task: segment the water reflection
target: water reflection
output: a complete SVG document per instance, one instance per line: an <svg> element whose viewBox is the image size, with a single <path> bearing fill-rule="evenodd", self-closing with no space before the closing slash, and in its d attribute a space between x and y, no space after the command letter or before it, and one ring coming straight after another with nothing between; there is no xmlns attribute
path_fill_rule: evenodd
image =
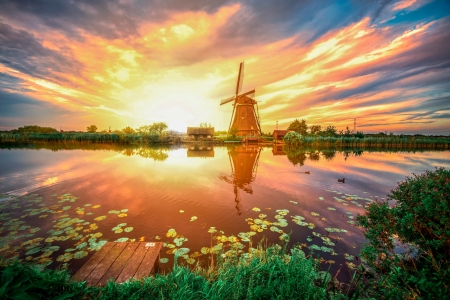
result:
<svg viewBox="0 0 450 300"><path fill-rule="evenodd" d="M189 147L187 150L187 157L196 157L207 158L214 157L214 147L210 146L204 146L194 145L196 146Z"/></svg>
<svg viewBox="0 0 450 300"><path fill-rule="evenodd" d="M166 234L171 227L190 240L184 245L194 252L211 245L211 235L207 229L212 226L233 236L257 229L254 241L259 241L264 235L271 243L279 242L281 232L292 232L291 244L299 243L314 250L330 263L335 261L329 272L343 276L346 265L359 263L348 258L358 255L360 243L364 241L361 230L353 225L357 214L363 212L365 204L385 196L405 176L438 166L450 167L450 151L392 151L318 148L286 149L280 145L273 148L261 148L256 145L204 148L187 145L183 147L148 147L100 144L55 143L8 147L0 152L0 193L16 190L25 193L35 189L36 197L25 198L14 206L8 205L0 217L0 224L16 218L15 225L4 226L7 230L0 233L0 240L25 233L34 234L33 238L49 238L49 232L57 223L52 221L66 213L71 220L78 218L87 222L81 234L88 243L91 234L102 234L101 239L112 241L126 239L152 241L160 239L170 246L176 242ZM54 268L59 265L57 257L65 255L65 250L79 246L83 240L54 240L52 245L62 247L52 255ZM75 272L89 257L74 259L69 267ZM127 223L128 231L117 230L118 224ZM24 227L16 233L8 234L23 226L25 220L30 228ZM18 248L23 241L15 240L10 243ZM172 248L167 247L161 254L167 257ZM336 179L346 177L346 184L339 183ZM252 218L255 224L248 224L247 218ZM344 280L352 277L347 271ZM311 173L307 177L302 169ZM195 160L191 157L209 158ZM339 228L347 231L336 232ZM331 247L330 240L336 245Z"/></svg>
<svg viewBox="0 0 450 300"><path fill-rule="evenodd" d="M246 145L229 148L228 153L231 169L231 176L220 175L219 178L233 185L233 191L235 195L235 199L237 214L241 216L241 203L240 190L253 195L253 190L250 184L255 180L257 171L260 153L262 148L256 145Z"/></svg>

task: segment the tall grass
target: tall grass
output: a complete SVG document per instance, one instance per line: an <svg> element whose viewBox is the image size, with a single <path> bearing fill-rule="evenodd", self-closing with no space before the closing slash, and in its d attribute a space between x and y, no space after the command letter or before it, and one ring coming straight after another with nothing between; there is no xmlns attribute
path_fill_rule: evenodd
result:
<svg viewBox="0 0 450 300"><path fill-rule="evenodd" d="M167 143L170 138L166 136L155 133L149 134L128 134L106 133L61 133L0 133L0 143L18 143L41 142L81 142L104 143L135 144L146 144Z"/></svg>
<svg viewBox="0 0 450 300"><path fill-rule="evenodd" d="M310 146L323 146L346 147L384 148L396 148L400 149L407 148L409 149L414 148L439 149L450 149L450 138L417 137L402 137L398 136L386 137L366 137L362 138L352 137L335 137L307 136L298 141L285 141L288 146L299 146L303 145Z"/></svg>
<svg viewBox="0 0 450 300"><path fill-rule="evenodd" d="M89 287L82 283L70 281L68 271L38 270L33 267L25 266L17 263L0 269L1 277L0 298L4 299L30 296L34 298L50 299L56 297L60 299L168 299L298 299L344 299L348 297L341 292L327 290L327 285L332 278L317 271L315 262L311 258L307 258L301 250L295 248L287 255L280 246L273 246L266 249L259 247L249 257L231 258L217 261L215 268L197 266L193 269L183 266L175 266L171 272L149 277L142 280L132 280L122 284L117 284L110 282L105 287Z"/></svg>

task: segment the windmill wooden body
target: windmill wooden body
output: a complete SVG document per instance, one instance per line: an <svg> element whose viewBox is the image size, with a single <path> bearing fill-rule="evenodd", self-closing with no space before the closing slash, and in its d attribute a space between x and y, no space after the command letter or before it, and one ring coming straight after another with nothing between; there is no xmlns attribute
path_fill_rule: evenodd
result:
<svg viewBox="0 0 450 300"><path fill-rule="evenodd" d="M239 70L235 95L221 101L220 105L223 105L232 102L233 110L230 122L229 129L236 128L238 136L257 136L261 134L260 120L257 102L253 99L255 94L255 89L241 94L244 72L244 62L241 62Z"/></svg>

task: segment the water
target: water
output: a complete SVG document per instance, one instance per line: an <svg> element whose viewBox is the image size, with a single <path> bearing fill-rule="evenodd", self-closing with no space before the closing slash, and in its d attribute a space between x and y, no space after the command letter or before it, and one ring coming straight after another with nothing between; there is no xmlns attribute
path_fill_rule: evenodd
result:
<svg viewBox="0 0 450 300"><path fill-rule="evenodd" d="M339 279L348 279L352 268L359 264L358 254L365 239L360 229L352 224L358 214L364 212L364 206L377 199L385 199L390 190L412 173L418 174L439 166L450 167L450 151L399 152L335 151L298 151L286 153L282 147L235 146L225 147L199 146L168 148L123 147L115 145L47 145L30 148L0 149L0 192L19 197L11 201L0 201L0 254L9 257L14 255L53 268L65 263L73 273L87 261L102 242L131 239L138 241L162 241L167 243L160 256L169 260L161 266L168 271L173 264L173 254L167 254L181 247L190 249L188 255L179 261L207 264L209 255L200 255L202 250L218 244L213 236L238 237L245 253L264 237L271 243L279 243L284 233L291 233L290 246L297 244L308 253L313 249L315 258L320 255L325 270L331 264L331 272L336 273L340 268ZM252 239L252 246L237 235L254 230L257 234ZM175 229L177 241L166 235L170 229ZM229 250L230 241L222 243L225 252ZM213 226L218 232L208 233ZM337 182L344 177L345 183Z"/></svg>

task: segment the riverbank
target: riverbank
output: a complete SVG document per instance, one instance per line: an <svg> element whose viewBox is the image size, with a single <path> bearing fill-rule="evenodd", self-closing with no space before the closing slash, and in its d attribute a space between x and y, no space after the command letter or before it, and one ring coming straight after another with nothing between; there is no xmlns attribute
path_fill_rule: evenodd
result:
<svg viewBox="0 0 450 300"><path fill-rule="evenodd" d="M205 267L198 265L192 268L185 266L174 266L173 270L166 274L159 274L140 280L132 280L122 284L111 282L105 287L91 287L82 282L74 282L70 280L70 275L67 271L39 270L31 265L15 264L0 268L1 278L8 278L3 280L0 295L2 299L28 296L48 299L56 297L60 299L208 299L342 299L358 297L359 283L353 282L344 289L344 285L337 283L328 272L319 272L315 261L307 256L299 249L295 247L288 251L277 245L265 248L261 245L246 257L223 259L219 254L216 261Z"/></svg>
<svg viewBox="0 0 450 300"><path fill-rule="evenodd" d="M97 133L61 133L0 133L0 144L29 143L52 143L59 142L68 143L75 142L103 144L144 145L198 144L211 144L215 145L228 144L236 144L245 143L240 139L231 139L224 137L216 137L212 140L208 139L202 140L195 140L179 135L171 135L154 133L145 135L139 134ZM450 149L450 137L403 136L396 136L376 137L368 136L363 138L339 136L328 137L316 136L305 136L298 140L280 141L272 141L271 137L267 137L258 143L260 145L286 145L290 147L310 146L333 147L355 147L397 149L409 148L438 149Z"/></svg>

